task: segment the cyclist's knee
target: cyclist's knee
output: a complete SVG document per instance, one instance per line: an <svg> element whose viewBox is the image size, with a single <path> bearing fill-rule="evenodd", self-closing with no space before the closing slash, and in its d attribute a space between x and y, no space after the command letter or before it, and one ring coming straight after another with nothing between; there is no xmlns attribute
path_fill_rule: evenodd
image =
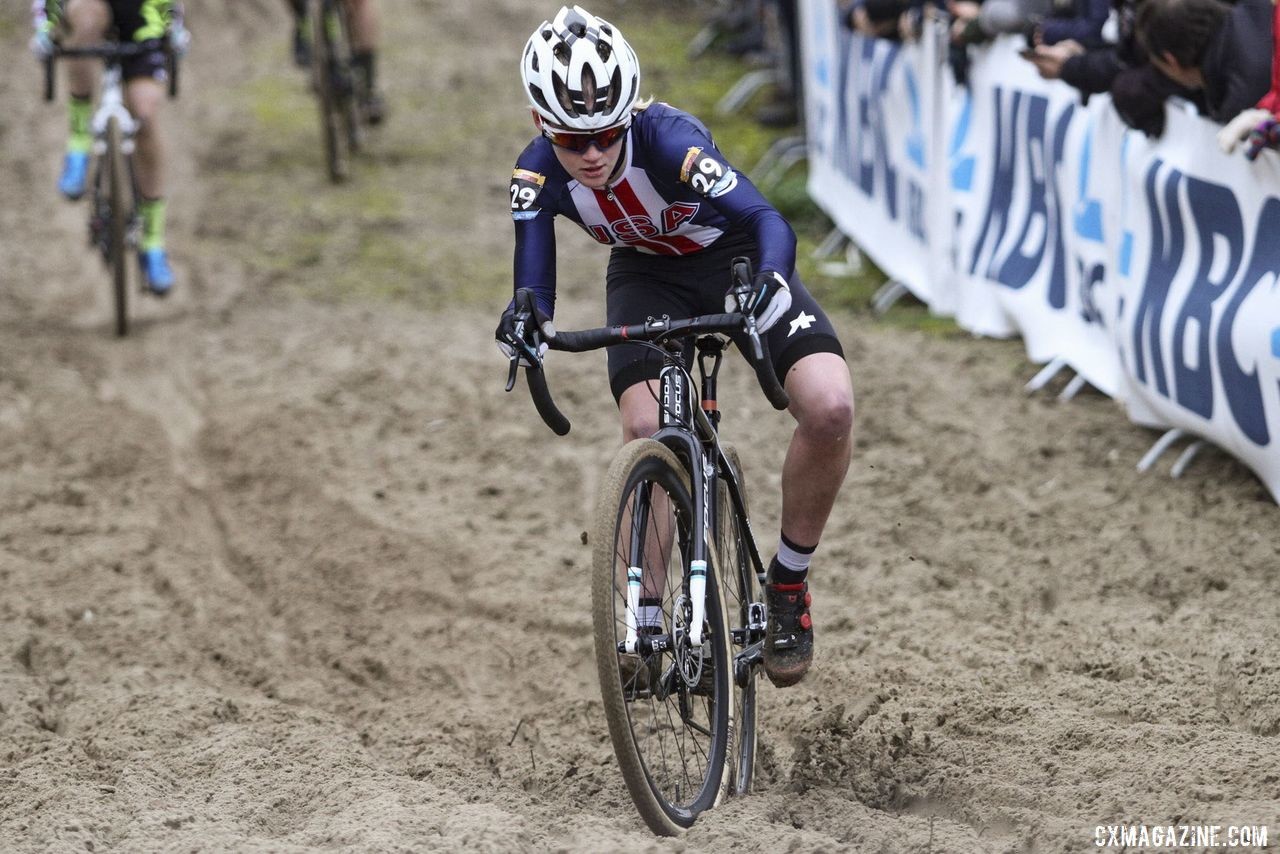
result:
<svg viewBox="0 0 1280 854"><path fill-rule="evenodd" d="M111 9L104 0L72 0L67 5L65 11L65 19L69 32L66 44L73 46L86 46L103 40L111 21Z"/></svg>
<svg viewBox="0 0 1280 854"><path fill-rule="evenodd" d="M658 429L657 410L653 391L643 381L628 388L622 393L619 402L619 412L621 417L624 442L650 436Z"/></svg>
<svg viewBox="0 0 1280 854"><path fill-rule="evenodd" d="M819 441L842 441L851 434L854 415L854 400L847 365L839 355L818 352L802 359L793 366L787 377L786 388L792 399L791 411L801 428L811 439Z"/></svg>
<svg viewBox="0 0 1280 854"><path fill-rule="evenodd" d="M154 121L165 98L165 92L163 84L156 80L146 77L139 77L128 82L126 98L130 112L143 123L142 132L147 133L154 129Z"/></svg>

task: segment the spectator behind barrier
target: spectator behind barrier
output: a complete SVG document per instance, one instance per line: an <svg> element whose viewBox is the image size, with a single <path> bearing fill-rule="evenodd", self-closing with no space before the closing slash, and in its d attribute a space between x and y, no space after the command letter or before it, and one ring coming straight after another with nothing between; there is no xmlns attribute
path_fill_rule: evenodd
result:
<svg viewBox="0 0 1280 854"><path fill-rule="evenodd" d="M1037 46L1023 54L1044 79L1060 79L1079 90L1085 102L1091 94L1110 93L1114 107L1125 123L1151 137L1158 137L1163 133L1165 118L1164 103L1170 95L1177 95L1198 103L1198 93L1183 88L1160 73L1149 64L1145 51L1136 36L1136 17L1139 0L1115 0L1116 26L1116 42L1089 48L1072 39Z"/></svg>
<svg viewBox="0 0 1280 854"><path fill-rule="evenodd" d="M1137 33L1155 68L1168 79L1203 96L1198 105L1203 113L1215 121L1226 122L1257 102L1268 90L1271 80L1271 63L1273 52L1272 22L1273 10L1270 0L1239 0L1234 7L1219 0L1143 0L1137 15Z"/></svg>
<svg viewBox="0 0 1280 854"><path fill-rule="evenodd" d="M1258 103L1256 107L1244 110L1219 133L1218 140L1224 152L1231 153L1239 142L1249 140L1244 152L1249 160L1254 159L1263 148L1280 146L1280 124L1276 121L1280 113L1280 40L1276 40L1276 33L1280 31L1280 6L1273 1L1273 48L1271 89Z"/></svg>

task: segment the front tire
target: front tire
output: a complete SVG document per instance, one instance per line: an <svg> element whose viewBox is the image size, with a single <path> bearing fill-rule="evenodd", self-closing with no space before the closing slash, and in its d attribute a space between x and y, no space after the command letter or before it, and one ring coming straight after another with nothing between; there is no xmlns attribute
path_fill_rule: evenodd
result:
<svg viewBox="0 0 1280 854"><path fill-rule="evenodd" d="M349 152L343 126L342 107L334 45L329 32L330 4L322 0L308 0L307 15L311 41L311 68L312 84L318 100L327 171L332 183L341 183L349 175Z"/></svg>
<svg viewBox="0 0 1280 854"><path fill-rule="evenodd" d="M594 531L593 610L596 655L604 708L619 767L641 817L655 834L673 836L692 825L701 812L712 807L719 797L730 735L731 661L715 567L708 567L702 643L695 649L688 641L688 585L685 571L691 554L693 511L688 472L671 451L652 439L639 439L624 446L610 467L598 506ZM628 568L639 568L640 595L650 602L641 616L631 610L631 619L648 624L664 647L642 655L645 686L623 676L618 654L628 635Z"/></svg>
<svg viewBox="0 0 1280 854"><path fill-rule="evenodd" d="M107 255L112 273L116 328L117 335L122 337L128 334L128 306L127 267L128 263L127 228L132 207L131 200L126 198L128 184L122 142L122 134L118 120L113 117L107 123L107 145L105 155L108 173L108 216Z"/></svg>

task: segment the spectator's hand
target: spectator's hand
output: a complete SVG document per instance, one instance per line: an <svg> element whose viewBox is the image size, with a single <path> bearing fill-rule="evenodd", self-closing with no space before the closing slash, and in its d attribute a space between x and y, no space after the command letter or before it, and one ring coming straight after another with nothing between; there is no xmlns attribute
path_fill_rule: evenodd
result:
<svg viewBox="0 0 1280 854"><path fill-rule="evenodd" d="M34 56L38 59L43 60L53 55L55 47L49 32L45 29L41 28L36 31L30 40L29 47Z"/></svg>
<svg viewBox="0 0 1280 854"><path fill-rule="evenodd" d="M1245 154L1246 158L1252 162L1264 148L1280 149L1280 124L1274 116L1269 115L1250 131L1248 145Z"/></svg>
<svg viewBox="0 0 1280 854"><path fill-rule="evenodd" d="M1223 152L1228 154L1232 153L1239 144L1249 139L1252 131L1261 123L1273 117L1267 110L1256 108L1250 108L1242 111L1232 120L1220 129L1217 135L1217 141Z"/></svg>
<svg viewBox="0 0 1280 854"><path fill-rule="evenodd" d="M973 0L948 0L946 6L953 18L967 22L978 17L980 10L980 3Z"/></svg>
<svg viewBox="0 0 1280 854"><path fill-rule="evenodd" d="M1034 65L1042 78L1049 80L1060 79L1062 66L1070 57L1085 53L1085 48L1074 40L1066 40L1050 45L1040 45L1022 55Z"/></svg>

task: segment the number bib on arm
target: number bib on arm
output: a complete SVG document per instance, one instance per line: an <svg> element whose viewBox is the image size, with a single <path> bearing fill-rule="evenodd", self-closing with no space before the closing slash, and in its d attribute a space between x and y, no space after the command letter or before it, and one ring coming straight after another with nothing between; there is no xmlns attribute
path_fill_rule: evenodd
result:
<svg viewBox="0 0 1280 854"><path fill-rule="evenodd" d="M680 180L689 185L697 194L710 199L718 198L733 190L738 184L738 174L726 163L718 157L700 147L690 147L683 162L680 172Z"/></svg>
<svg viewBox="0 0 1280 854"><path fill-rule="evenodd" d="M514 220L520 221L534 218L540 210L537 205L537 200L546 180L544 175L521 168L516 168L513 173L510 187L511 205L511 213Z"/></svg>

